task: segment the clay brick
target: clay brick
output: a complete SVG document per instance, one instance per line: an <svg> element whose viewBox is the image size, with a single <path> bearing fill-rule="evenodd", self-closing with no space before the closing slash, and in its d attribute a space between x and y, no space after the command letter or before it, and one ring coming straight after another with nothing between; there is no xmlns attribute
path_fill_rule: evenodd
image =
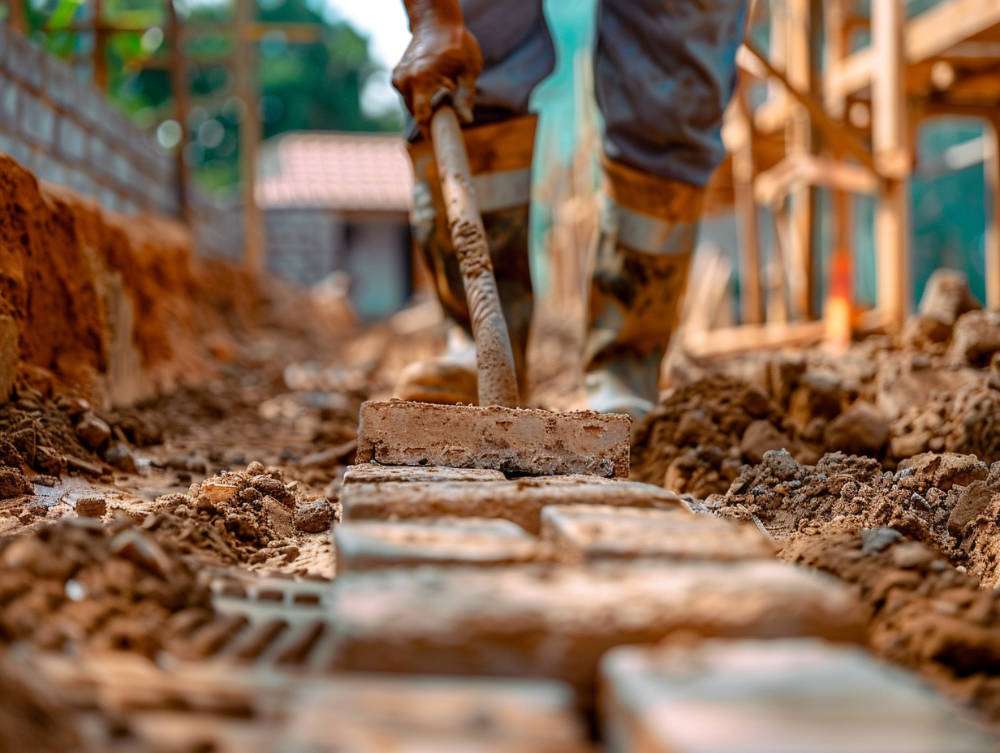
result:
<svg viewBox="0 0 1000 753"><path fill-rule="evenodd" d="M358 483L409 482L431 482L454 481L458 482L507 480L504 474L496 470L472 468L452 468L436 466L388 466L371 463L362 463L348 467L343 478L343 484Z"/></svg>
<svg viewBox="0 0 1000 753"><path fill-rule="evenodd" d="M800 753L983 753L995 749L986 734L962 717L960 710L905 671L882 664L860 649L829 645L813 640L709 641L695 647L637 648L625 647L612 650L601 663L603 728L610 753L773 753L781 751Z"/></svg>
<svg viewBox="0 0 1000 753"><path fill-rule="evenodd" d="M497 566L536 561L543 557L544 549L536 539L517 526L505 520L440 518L435 520L394 522L372 521L348 522L337 526L334 531L337 568L337 574L390 567L404 567L429 564L442 565Z"/></svg>
<svg viewBox="0 0 1000 753"><path fill-rule="evenodd" d="M599 505L561 505L543 508L541 515L541 535L559 550L589 561L612 559L649 558L676 560L710 560L727 561L769 558L774 556L774 546L753 525L736 523L707 515L698 515L682 510L655 510L611 507Z"/></svg>
<svg viewBox="0 0 1000 753"><path fill-rule="evenodd" d="M534 409L440 405L394 400L365 402L360 409L357 462L377 462L389 465L431 465L461 468L487 468L531 475L551 475L581 473L609 477L628 477L630 420L627 416L582 412L558 413Z"/></svg>
<svg viewBox="0 0 1000 753"><path fill-rule="evenodd" d="M424 677L401 678L338 677L335 681L317 684L295 704L295 714L288 726L288 737L281 749L328 751L342 750L354 753L385 753L389 751L449 751L471 753L586 753L592 750L586 740L585 732L572 707L572 694L565 685L542 681Z"/></svg>
<svg viewBox="0 0 1000 753"><path fill-rule="evenodd" d="M613 481L597 477L576 475L534 478L491 482L473 482L350 484L343 487L341 497L345 520L457 517L497 518L510 520L535 535L540 531L540 515L543 507L554 504L598 504L612 506L652 507L681 509L684 504L677 494L653 485L627 481Z"/></svg>
<svg viewBox="0 0 1000 753"><path fill-rule="evenodd" d="M331 597L333 663L336 668L355 671L545 677L567 681L578 690L582 704L590 705L599 657L617 645L652 643L677 633L713 637L780 637L817 636L836 641L863 641L863 616L850 591L833 578L774 561L754 561L728 564L635 562L577 566L518 565L497 569L445 568L430 567L349 574L335 579Z"/></svg>

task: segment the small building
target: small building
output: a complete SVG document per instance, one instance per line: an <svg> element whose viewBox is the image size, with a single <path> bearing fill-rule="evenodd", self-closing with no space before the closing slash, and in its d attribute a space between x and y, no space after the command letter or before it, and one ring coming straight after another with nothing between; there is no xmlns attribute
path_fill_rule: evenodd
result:
<svg viewBox="0 0 1000 753"><path fill-rule="evenodd" d="M379 318L402 307L413 291L413 268L408 219L413 177L403 138L397 134L321 132L292 132L273 137L261 146L257 200L264 213L269 269L284 279L311 286L335 274L343 274L349 282L351 300L362 319Z"/></svg>

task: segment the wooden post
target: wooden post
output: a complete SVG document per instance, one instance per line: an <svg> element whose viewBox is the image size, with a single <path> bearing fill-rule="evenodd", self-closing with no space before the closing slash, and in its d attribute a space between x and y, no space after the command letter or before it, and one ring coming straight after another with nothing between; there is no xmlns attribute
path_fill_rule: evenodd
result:
<svg viewBox="0 0 1000 753"><path fill-rule="evenodd" d="M872 92L873 113L872 134L876 162L882 175L875 220L875 238L877 277L877 304L889 327L901 328L909 309L910 283L909 258L909 179L911 156L909 150L909 126L906 108L904 42L905 11L903 0L872 0L872 36L875 55Z"/></svg>
<svg viewBox="0 0 1000 753"><path fill-rule="evenodd" d="M108 84L107 49L107 33L103 18L103 0L92 0L92 26L94 41L92 53L93 79L95 87L102 92L106 92Z"/></svg>
<svg viewBox="0 0 1000 753"><path fill-rule="evenodd" d="M745 89L741 86L738 91L734 110L741 125L739 142L732 151L732 168L734 187L734 201L739 231L742 324L759 324L764 320L760 249L757 210L754 194L753 130L752 115L746 97Z"/></svg>
<svg viewBox="0 0 1000 753"><path fill-rule="evenodd" d="M824 313L827 341L837 350L847 349L852 337L854 308L853 287L854 253L852 196L840 187L831 190L831 210L833 222L833 243L827 271L827 293ZM851 31L847 23L848 8L846 0L828 0L825 9L825 48L826 61L825 70L832 70L844 60L850 52ZM846 113L846 99L841 92L824 91L825 102L832 116L842 121ZM846 156L835 148L834 153L836 160L842 160Z"/></svg>
<svg viewBox="0 0 1000 753"><path fill-rule="evenodd" d="M814 317L813 293L814 289L813 268L816 249L818 192L815 186L808 183L799 183L791 193L789 278L792 310L795 317L810 319ZM788 0L787 73L790 85L815 99L819 88L813 54L820 49L818 9L816 0ZM811 118L805 108L797 106L787 128L788 150L790 155L808 155L816 152L817 143Z"/></svg>
<svg viewBox="0 0 1000 753"><path fill-rule="evenodd" d="M256 182L257 156L261 134L257 88L256 65L256 44L253 29L256 16L256 0L235 0L237 46L235 79L238 95L243 105L240 126L240 148L241 188L244 217L244 263L248 270L255 274L261 274L265 268L263 225L261 214L256 199Z"/></svg>
<svg viewBox="0 0 1000 753"><path fill-rule="evenodd" d="M166 0L167 28L167 36L169 56L169 70L174 106L174 115L180 127L180 138L175 151L176 192L179 214L182 221L189 225L192 221L189 190L189 175L186 157L186 148L188 141L188 123L190 108L190 100L188 84L188 71L183 50L184 38L183 26L177 12L174 0Z"/></svg>
<svg viewBox="0 0 1000 753"><path fill-rule="evenodd" d="M985 253L986 301L987 308L996 309L1000 308L1000 118L993 118L988 125L984 134L984 172L987 196L992 205L992 212L988 210L984 249Z"/></svg>
<svg viewBox="0 0 1000 753"><path fill-rule="evenodd" d="M11 27L23 35L28 33L28 25L27 18L24 7L24 0L9 0L8 5L8 17L7 21Z"/></svg>

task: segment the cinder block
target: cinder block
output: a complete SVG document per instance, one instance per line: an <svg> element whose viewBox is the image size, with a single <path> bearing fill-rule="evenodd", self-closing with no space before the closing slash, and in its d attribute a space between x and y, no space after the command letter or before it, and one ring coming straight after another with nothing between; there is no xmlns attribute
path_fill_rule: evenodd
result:
<svg viewBox="0 0 1000 753"><path fill-rule="evenodd" d="M685 510L657 510L588 505L547 506L541 512L541 535L559 550L589 561L612 559L650 558L674 560L709 560L724 561L771 558L776 553L773 544L751 525L736 523L711 516L691 513Z"/></svg>
<svg viewBox="0 0 1000 753"><path fill-rule="evenodd" d="M614 753L933 753L984 753L995 750L995 742L967 719L955 705L936 694L909 673L878 662L860 649L829 645L813 640L710 641L694 647L618 648L606 655L601 667L603 723L608 750Z"/></svg>
<svg viewBox="0 0 1000 753"><path fill-rule="evenodd" d="M522 529L506 520L462 519L443 518L427 521L384 522L380 521L345 522L334 528L337 575L364 570L432 564L437 565L461 565L491 567L536 561L543 557L544 550L540 543Z"/></svg>
<svg viewBox="0 0 1000 753"><path fill-rule="evenodd" d="M472 468L451 468L435 466L388 466L371 463L362 463L348 467L343 477L343 484L362 483L406 482L437 482L500 481L506 480L504 474L497 470Z"/></svg>
<svg viewBox="0 0 1000 753"><path fill-rule="evenodd" d="M60 150L64 157L75 163L83 161L86 157L87 139L85 132L70 118L64 116L59 119L58 128L58 142Z"/></svg>
<svg viewBox="0 0 1000 753"><path fill-rule="evenodd" d="M535 475L551 475L581 473L609 477L628 477L630 420L627 416L584 412L558 413L532 409L439 405L394 400L365 402L360 411L357 462L376 462L388 465L430 465L463 468L490 468L507 472Z"/></svg>
<svg viewBox="0 0 1000 753"><path fill-rule="evenodd" d="M653 485L636 482L612 480L589 476L569 476L535 477L504 481L483 481L426 483L422 482L391 482L376 484L344 484L340 498L346 520L456 517L497 518L509 520L536 535L540 530L540 515L543 507L555 504L593 504L650 508L682 509L685 505L678 495Z"/></svg>
<svg viewBox="0 0 1000 753"><path fill-rule="evenodd" d="M863 641L864 625L861 610L850 591L833 578L773 560L723 564L609 563L587 566L516 565L497 569L445 568L428 567L349 574L334 580L331 607L333 661L336 668L355 671L537 677L565 680L578 689L583 705L590 705L599 658L617 645L653 643L677 634L713 637L778 637L817 636L835 641Z"/></svg>
<svg viewBox="0 0 1000 753"><path fill-rule="evenodd" d="M340 676L333 681L316 684L294 704L294 717L289 721L283 749L301 751L350 751L354 753L386 753L390 751L472 753L587 753L591 751L583 726L573 710L572 694L565 685L551 682L433 677L387 678L364 676Z"/></svg>

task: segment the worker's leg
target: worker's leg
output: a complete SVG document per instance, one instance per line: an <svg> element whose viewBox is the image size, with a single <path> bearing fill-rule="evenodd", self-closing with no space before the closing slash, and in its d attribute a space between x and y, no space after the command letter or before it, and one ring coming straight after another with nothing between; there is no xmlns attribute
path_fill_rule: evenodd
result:
<svg viewBox="0 0 1000 753"><path fill-rule="evenodd" d="M675 328L696 241L705 185L724 156L720 132L723 113L735 85L735 55L744 31L745 0L671 0L600 0L595 61L595 90L605 124L604 159L606 201L591 288L586 361L586 383L590 405L598 410L623 410L638 416L646 413L656 398L660 363Z"/></svg>
<svg viewBox="0 0 1000 753"><path fill-rule="evenodd" d="M464 131L475 187L488 238L501 301L511 338L523 396L525 390L527 341L533 306L528 250L528 224L535 117L528 113L528 100L533 89L554 67L554 48L543 16L541 0L462 0L466 23L480 44L484 58L484 69L477 82L476 123ZM415 138L410 148L416 179L412 220L414 238L433 275L438 296L447 314L471 334L470 323L457 259L452 249L431 150L426 142ZM447 360L420 364L408 369L397 388L397 396L413 399L476 401L474 382L458 378L456 364ZM459 394L455 384L472 385L472 394Z"/></svg>

